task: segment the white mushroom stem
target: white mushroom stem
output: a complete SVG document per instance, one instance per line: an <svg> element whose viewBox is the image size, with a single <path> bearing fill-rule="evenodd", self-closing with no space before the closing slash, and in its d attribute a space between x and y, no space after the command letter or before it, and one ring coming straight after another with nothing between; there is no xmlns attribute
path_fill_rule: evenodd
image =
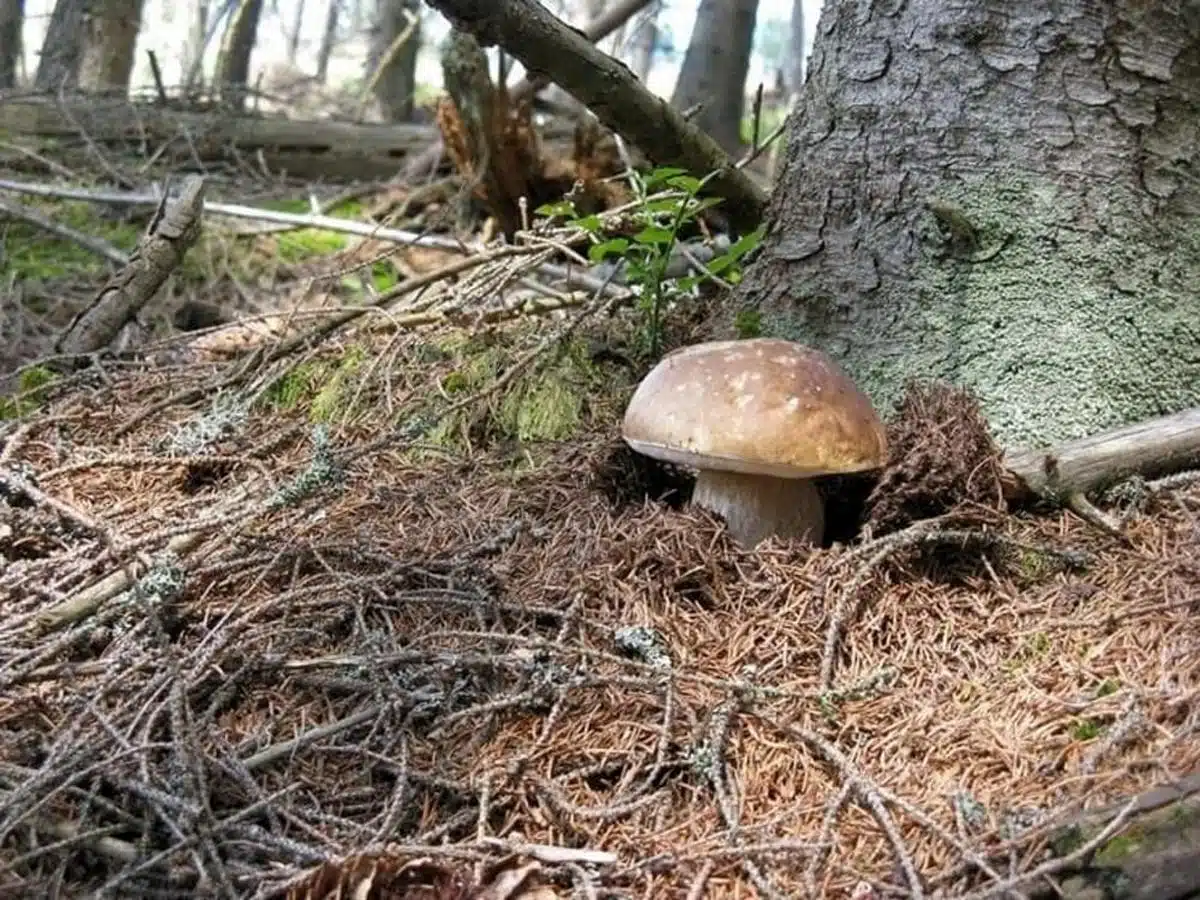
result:
<svg viewBox="0 0 1200 900"><path fill-rule="evenodd" d="M813 480L804 478L790 479L725 471L702 469L698 474L692 497L693 503L720 515L725 519L729 533L743 546L752 547L771 534L819 545L824 538L824 517L823 502Z"/></svg>

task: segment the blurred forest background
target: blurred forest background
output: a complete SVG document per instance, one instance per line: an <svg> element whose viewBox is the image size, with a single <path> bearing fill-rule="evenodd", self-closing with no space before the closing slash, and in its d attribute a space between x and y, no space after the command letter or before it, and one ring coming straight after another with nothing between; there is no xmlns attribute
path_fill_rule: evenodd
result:
<svg viewBox="0 0 1200 900"><path fill-rule="evenodd" d="M304 113L371 121L407 122L440 88L442 78L438 49L451 29L441 13L418 0L196 0L181 5L163 0L1 0L0 5L0 89L128 89L137 96L154 90L157 76L168 88L196 92L205 85L245 82L265 94L264 106L280 100L303 103ZM654 92L669 97L674 90L701 3L690 0L658 0L599 45L625 61ZM744 79L751 92L757 84L792 87L803 58L811 51L820 0L744 0L734 5L753 31L752 50ZM545 5L566 20L582 25L603 11L604 4L589 0L556 0ZM373 104L343 102L360 97L374 78ZM521 75L520 63L513 63L514 74ZM733 37L721 29L722 40Z"/></svg>

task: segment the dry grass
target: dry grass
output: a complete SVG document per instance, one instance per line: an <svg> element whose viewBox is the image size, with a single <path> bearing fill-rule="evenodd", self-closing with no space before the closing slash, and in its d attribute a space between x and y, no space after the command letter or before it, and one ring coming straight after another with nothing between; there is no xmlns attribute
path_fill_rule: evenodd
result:
<svg viewBox="0 0 1200 900"><path fill-rule="evenodd" d="M0 888L35 895L56 885L73 897L107 885L120 896L268 896L302 883L317 865L390 844L472 865L528 843L614 852L616 864L548 863L559 882L599 897L847 897L861 879L894 894L959 896L1033 868L1031 818L1106 803L1200 768L1200 489L1157 494L1121 546L1066 514L1036 517L967 506L865 546L735 548L709 516L614 488L614 433L600 426L584 439L532 448L528 459L499 446L463 458L394 446L353 459L342 489L265 511L260 501L310 464L307 427L286 411L256 413L200 467L154 449L176 408L114 438L135 413L200 376L192 371L123 374L57 401L0 449L5 470L33 477L36 498L0 495L13 530L0 535L9 564L0 581L0 852L8 863ZM184 586L122 595L79 622L47 632L36 617L98 577L227 512L186 555ZM629 626L652 628L671 666L621 652ZM363 415L334 429L333 446L353 449L390 427ZM395 397L431 375L391 371ZM833 611L845 618L833 654L826 654ZM987 856L990 876L962 862Z"/></svg>

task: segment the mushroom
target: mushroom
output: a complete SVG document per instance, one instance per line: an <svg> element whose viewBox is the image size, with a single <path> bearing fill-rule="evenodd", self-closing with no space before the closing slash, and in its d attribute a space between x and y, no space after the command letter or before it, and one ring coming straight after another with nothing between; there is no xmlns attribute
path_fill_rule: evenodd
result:
<svg viewBox="0 0 1200 900"><path fill-rule="evenodd" d="M621 435L633 450L650 457L699 470L691 502L723 517L733 538L750 547L773 534L820 545L824 536L824 504L813 481L817 476L865 471L883 466L887 453L885 429L869 400L828 355L791 341L769 338L709 342L683 348L666 355L639 384L626 410Z"/></svg>

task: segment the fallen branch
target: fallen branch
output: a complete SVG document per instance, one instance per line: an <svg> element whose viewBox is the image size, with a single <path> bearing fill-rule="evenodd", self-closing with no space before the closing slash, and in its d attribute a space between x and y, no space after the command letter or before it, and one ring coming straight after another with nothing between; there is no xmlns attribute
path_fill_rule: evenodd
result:
<svg viewBox="0 0 1200 900"><path fill-rule="evenodd" d="M1112 484L1136 474L1148 476L1200 466L1200 406L1177 413L1148 420L1057 445L1048 449L1018 451L1006 454L1004 464L1010 476L1004 491L1010 500L1034 495L1052 499L1066 499L1073 493L1086 493Z"/></svg>
<svg viewBox="0 0 1200 900"><path fill-rule="evenodd" d="M59 223L38 211L0 197L0 214L29 223L35 227L55 236L73 243L120 266L127 264L129 260L124 252L105 241Z"/></svg>
<svg viewBox="0 0 1200 900"><path fill-rule="evenodd" d="M126 265L105 283L91 303L77 314L55 344L56 352L67 355L92 353L109 346L126 324L133 320L170 274L180 263L187 250L199 236L203 204L204 180L193 176L185 185L176 202L168 206L164 201L144 237Z"/></svg>
<svg viewBox="0 0 1200 900"><path fill-rule="evenodd" d="M737 227L753 228L760 222L767 197L743 170L737 169L721 147L665 101L645 89L628 67L597 49L582 33L569 27L534 0L501 0L486 4L462 0L428 0L459 29L473 34L483 47L498 45L523 63L528 71L545 75L583 102L605 125L635 143L657 163L681 166L696 176L719 172L710 183L712 193L726 198L725 210Z"/></svg>
<svg viewBox="0 0 1200 900"><path fill-rule="evenodd" d="M635 14L650 4L651 0L624 0L608 8L599 16L582 29L583 37L594 43L600 41L616 30ZM439 136L431 145L408 161L402 174L402 180L411 181L427 175L436 167L444 152L444 146ZM544 75L531 72L510 89L510 100L515 103L542 90L552 82Z"/></svg>

